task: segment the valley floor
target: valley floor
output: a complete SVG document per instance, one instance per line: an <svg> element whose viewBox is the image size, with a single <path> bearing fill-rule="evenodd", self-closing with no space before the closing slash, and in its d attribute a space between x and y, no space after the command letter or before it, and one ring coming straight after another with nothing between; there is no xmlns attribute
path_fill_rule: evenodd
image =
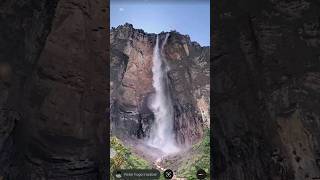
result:
<svg viewBox="0 0 320 180"><path fill-rule="evenodd" d="M111 174L114 169L142 169L153 168L157 169L162 173L165 169L169 169L173 170L177 177L185 177L180 179L194 180L198 179L195 176L198 169L204 169L209 175L210 167L210 153L209 132L207 129L205 135L200 142L194 145L190 148L177 154L166 156L159 150L146 145L143 140L139 140L127 138L121 138L121 140L114 136L111 139L111 148L116 152L114 157L112 157L111 162ZM181 178L175 178L175 179L179 179Z"/></svg>

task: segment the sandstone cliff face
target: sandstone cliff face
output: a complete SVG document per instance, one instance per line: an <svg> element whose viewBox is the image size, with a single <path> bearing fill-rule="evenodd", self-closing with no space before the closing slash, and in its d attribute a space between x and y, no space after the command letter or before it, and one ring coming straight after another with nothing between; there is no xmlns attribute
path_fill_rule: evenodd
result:
<svg viewBox="0 0 320 180"><path fill-rule="evenodd" d="M211 82L213 102L214 142L214 173L215 179L222 180L249 180L253 179L266 180L295 180L310 179L320 176L320 130L319 98L320 92L319 85L320 81L319 40L320 27L319 20L320 15L319 4L315 1L291 1L266 0L262 1L242 1L235 3L231 1L215 2L214 16L215 20L211 64L214 71Z"/></svg>
<svg viewBox="0 0 320 180"><path fill-rule="evenodd" d="M108 41L107 12L107 2L82 0L78 1L20 1L1 1L1 27L0 40L1 48L0 59L4 61L1 66L5 75L1 80L0 122L1 126L0 147L1 156L0 161L0 174L7 179L25 179L29 180L44 179L101 179L103 174L106 155L106 128L105 111L108 100L106 71L108 55L107 48Z"/></svg>
<svg viewBox="0 0 320 180"><path fill-rule="evenodd" d="M121 136L126 135L140 138L148 136L153 120L153 115L148 106L148 99L154 91L152 84L152 62L153 52L156 40L156 34L146 34L143 30L135 29L130 23L111 29L110 41L111 39L111 75L111 107L112 133ZM182 144L186 144L193 143L201 137L203 128L208 126L209 106L209 48L201 46L195 42L191 42L189 37L180 34L176 32L171 32L164 50L170 70L168 74L170 81L170 87L174 106L175 122L174 126L177 136L177 141ZM159 33L160 44L164 42L165 33Z"/></svg>

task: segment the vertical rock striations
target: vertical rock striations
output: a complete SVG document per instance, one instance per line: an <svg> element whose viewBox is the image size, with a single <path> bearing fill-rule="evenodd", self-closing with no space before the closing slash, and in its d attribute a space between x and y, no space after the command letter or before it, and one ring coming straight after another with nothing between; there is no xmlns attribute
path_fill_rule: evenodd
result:
<svg viewBox="0 0 320 180"><path fill-rule="evenodd" d="M152 59L157 35L145 33L143 30L136 29L130 24L125 24L112 29L110 37L111 41L111 99L112 133L121 137L135 137L142 138L149 135L151 126L154 120L153 113L147 106L154 91L152 84ZM190 38L177 32L170 32L166 45L164 46L163 53L167 60L169 69L168 73L169 89L171 96L174 114L174 130L176 135L176 141L182 145L195 143L202 135L203 128L208 127L209 123L208 119L209 113L209 47L202 47L195 42L191 42ZM165 39L166 33L159 33L159 44L161 45Z"/></svg>
<svg viewBox="0 0 320 180"><path fill-rule="evenodd" d="M0 103L1 110L0 114L1 132L0 140L1 163L0 174L9 179L60 179L101 179L107 152L106 145L106 128L105 111L108 100L106 72L108 54L107 47L108 41L107 10L107 2L102 2L85 0L75 1L62 0L58 1L18 1L1 1L1 12L0 59L6 61L0 65L6 75L0 81L1 93ZM12 152L13 156L7 156Z"/></svg>
<svg viewBox="0 0 320 180"><path fill-rule="evenodd" d="M13 163L17 157L17 153L21 150L17 147L19 142L16 136L17 132L17 125L25 120L24 116L25 108L24 110L25 89L33 71L37 65L40 53L44 45L51 28L52 20L54 16L57 1L46 0L38 2L27 0L23 1L17 0L11 1L1 1L0 4L0 176L7 178L11 170L15 170Z"/></svg>
<svg viewBox="0 0 320 180"><path fill-rule="evenodd" d="M320 138L319 89L320 80L319 41L320 26L319 21L320 13L319 4L314 1L291 1L273 0L253 1L249 0L236 2L230 1L223 1L215 3L213 43L211 60L214 71L212 78L212 88L214 123L214 153L214 175L216 180L249 180L253 179L266 180L293 180L310 179L320 176L320 149L319 142Z"/></svg>

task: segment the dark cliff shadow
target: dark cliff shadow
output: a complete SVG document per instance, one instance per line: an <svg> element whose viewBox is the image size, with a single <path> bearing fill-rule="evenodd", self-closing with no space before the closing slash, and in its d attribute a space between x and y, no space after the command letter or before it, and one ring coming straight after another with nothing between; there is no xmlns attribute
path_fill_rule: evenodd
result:
<svg viewBox="0 0 320 180"><path fill-rule="evenodd" d="M320 82L319 40L319 7L316 2L298 1L249 1L215 1L212 17L214 21L212 34L211 59L211 86L213 136L214 140L213 163L214 167L213 172L215 179L245 180L252 179L266 180L273 179L292 180L311 179L320 175L319 162L319 119L320 115L318 99L320 92L317 87Z"/></svg>
<svg viewBox="0 0 320 180"><path fill-rule="evenodd" d="M0 83L0 123L1 127L0 142L0 176L6 179L32 180L39 179L102 179L107 177L107 169L106 165L108 156L107 141L107 129L106 109L108 105L108 88L109 82L107 74L108 56L108 1L91 1L85 0L75 1L59 0L35 2L30 0L24 1L0 1L0 66L1 70Z"/></svg>

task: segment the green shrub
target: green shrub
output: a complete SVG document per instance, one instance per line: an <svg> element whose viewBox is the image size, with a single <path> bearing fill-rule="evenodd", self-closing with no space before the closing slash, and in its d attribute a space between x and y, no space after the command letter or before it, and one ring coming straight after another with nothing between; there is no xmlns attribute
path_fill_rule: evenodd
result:
<svg viewBox="0 0 320 180"><path fill-rule="evenodd" d="M199 169L203 169L204 170L208 173L208 177L210 177L210 130L206 129L204 133L204 136L202 141L196 144L192 147L192 151L195 152L191 157L186 159L178 169L178 172L179 176L188 178L188 180L196 180L196 173Z"/></svg>
<svg viewBox="0 0 320 180"><path fill-rule="evenodd" d="M110 144L112 149L115 150L116 154L112 159L111 157L110 164L111 166L110 171L111 179L113 179L112 173L117 169L150 169L151 167L147 161L135 155L131 152L129 148L126 148L123 144L120 139L119 139L114 136L112 136L110 140Z"/></svg>

